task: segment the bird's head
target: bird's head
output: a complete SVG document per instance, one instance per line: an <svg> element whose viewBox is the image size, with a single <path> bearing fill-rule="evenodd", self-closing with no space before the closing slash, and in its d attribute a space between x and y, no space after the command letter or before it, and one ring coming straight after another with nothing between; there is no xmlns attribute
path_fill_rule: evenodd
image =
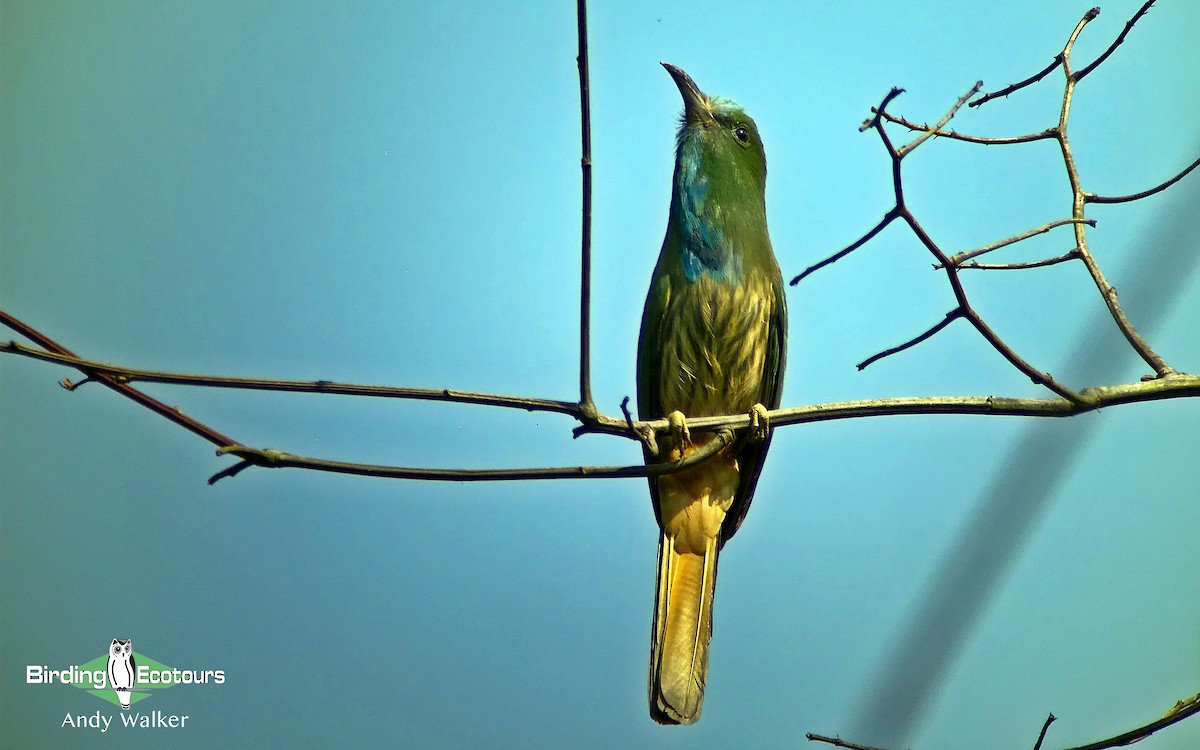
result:
<svg viewBox="0 0 1200 750"><path fill-rule="evenodd" d="M707 179L730 183L723 187L739 192L756 193L761 198L765 189L766 171L765 152L754 120L738 105L730 99L705 95L682 69L667 63L661 63L674 80L683 98L684 107L677 139L678 162L684 170L704 172Z"/></svg>

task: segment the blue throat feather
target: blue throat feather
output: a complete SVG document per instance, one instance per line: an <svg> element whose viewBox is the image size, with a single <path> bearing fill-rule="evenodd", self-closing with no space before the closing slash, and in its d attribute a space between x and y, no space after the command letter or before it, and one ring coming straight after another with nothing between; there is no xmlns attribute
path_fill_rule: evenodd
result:
<svg viewBox="0 0 1200 750"><path fill-rule="evenodd" d="M705 213L705 204L709 188L707 177L701 168L702 154L701 143L699 137L690 137L685 123L681 129L678 142L680 167L676 176L676 192L680 199L677 209L680 213L680 250L685 277L694 283L704 276L730 283L738 283L742 278L741 257L727 245L724 233L711 212Z"/></svg>

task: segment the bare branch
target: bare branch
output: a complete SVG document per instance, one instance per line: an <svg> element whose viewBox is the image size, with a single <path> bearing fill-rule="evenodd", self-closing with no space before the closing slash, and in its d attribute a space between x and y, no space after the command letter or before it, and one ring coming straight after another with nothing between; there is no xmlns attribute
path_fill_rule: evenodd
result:
<svg viewBox="0 0 1200 750"><path fill-rule="evenodd" d="M978 99L969 103L968 107L977 107L993 99L1005 97L1021 89L1038 82L1061 64L1063 54L1059 53L1046 67L1028 78L993 92L986 93Z"/></svg>
<svg viewBox="0 0 1200 750"><path fill-rule="evenodd" d="M1134 349L1155 371L1160 377L1176 372L1164 359L1153 350L1139 331L1135 328L1119 303L1116 291L1108 281L1090 250L1083 224L1077 223L1074 228L1078 254L1091 276L1119 330ZM1063 68L1066 75L1066 83L1056 138L1063 157L1073 195L1073 218L1082 219L1084 215L1085 197L1067 134L1067 126L1073 94L1078 78L1071 73L1070 60L1071 47L1083 27L1095 14L1089 12L1078 24L1064 49L1063 58Z"/></svg>
<svg viewBox="0 0 1200 750"><path fill-rule="evenodd" d="M1072 48L1085 26L1099 15L1099 8L1091 8L1076 24L1062 50L1050 65L1029 78L971 102L975 106L1037 82L1061 64L1066 80L1058 125L1037 133L1009 138L986 138L962 135L944 128L961 106L982 87L981 81L956 102L935 125L918 124L887 112L887 106L902 90L894 87L859 129L873 128L878 133L891 160L896 205L874 229L853 245L813 266L792 280L793 284L816 269L836 261L872 238L896 217L903 218L920 241L936 259L934 267L944 270L961 312L954 317L965 317L992 346L1014 366L1037 383L1072 401L1078 401L1082 396L1028 363L1001 339L971 306L958 276L959 268L1018 270L1048 266L1075 259L1083 261L1116 324L1129 343L1161 378L1176 371L1151 348L1129 319L1088 247L1085 228L1096 223L1083 215L1087 202L1119 202L1141 198L1167 188L1200 164L1200 159L1178 175L1159 186L1135 195L1106 199L1083 191L1067 134L1067 126L1075 87L1079 80L1108 57L1153 2L1147 2L1126 25L1125 29L1104 54L1079 74L1073 74L1071 66ZM1072 216L979 248L947 257L905 204L901 159L926 140L935 136L993 146L1053 138L1058 142L1072 191ZM998 264L965 263L971 259L1067 224L1073 224L1077 247L1063 256L1022 263ZM914 346L944 328L952 319L947 318L911 341L868 358L857 366L860 370L879 359ZM884 123L898 124L922 134L899 150L892 145Z"/></svg>
<svg viewBox="0 0 1200 750"><path fill-rule="evenodd" d="M1121 45L1134 25L1150 8L1156 0L1147 0L1139 10L1126 23L1122 31L1110 46L1094 61L1074 75L1076 81L1081 80L1107 59L1117 47ZM1095 13L1099 14L1099 8L1095 8Z"/></svg>
<svg viewBox="0 0 1200 750"><path fill-rule="evenodd" d="M1004 264L990 264L971 262L961 265L960 270L970 269L987 270L1023 270L1054 265L1072 260L1078 259L1080 255L1077 248L1062 255L1042 260Z"/></svg>
<svg viewBox="0 0 1200 750"><path fill-rule="evenodd" d="M946 274L963 315L969 321L991 346L997 350L1004 358L1036 384L1044 386L1060 396L1071 401L1079 402L1083 399L1080 394L1060 383L1048 373L1037 369L1021 357L987 324L970 303L958 275L958 269L949 264L949 259L933 241L909 210L904 209L904 217L918 238L935 257Z"/></svg>
<svg viewBox="0 0 1200 750"><path fill-rule="evenodd" d="M123 382L120 378L103 372L80 368L90 380L100 383L187 430L218 446L227 445L236 441L185 414L177 408L163 403ZM75 354L52 339L1 310L0 323L28 338L51 352L75 358Z"/></svg>
<svg viewBox="0 0 1200 750"><path fill-rule="evenodd" d="M891 158L893 187L896 203L893 210L907 223L917 238L935 258L939 266L943 268L962 314L991 345L1015 367L1037 384L1045 386L1063 398L1078 402L1082 397L1078 393L1055 380L1050 374L1034 368L1005 343L971 306L958 275L958 271L949 261L947 256L933 240L907 206L905 201L902 170L903 157L911 151L901 152L893 147L884 124L887 103L893 99L900 89L893 89L876 110L873 118L868 121L880 137ZM959 108L966 97L961 97L938 123L938 128L944 126ZM971 91L978 90L978 82Z"/></svg>
<svg viewBox="0 0 1200 750"><path fill-rule="evenodd" d="M249 465L308 468L315 470L401 478L463 481L644 476L680 470L691 464L655 464L651 466L609 467L585 466L532 469L432 469L351 464L247 447L122 382L123 375L91 365L52 340L0 310L0 321L62 357L37 356L47 361L74 366L101 383L217 445L222 451L242 458L242 462L215 475L210 481L239 473ZM1087 389L1073 398L1011 398L991 396L965 396L874 399L811 405L772 410L767 415L773 426L866 417L926 414L966 414L1004 416L1067 417L1108 406L1165 399L1200 397L1200 376L1176 374L1140 382ZM578 434L600 433L644 440L646 435L670 430L667 419L635 421L628 415L621 419L598 414L578 428ZM687 423L692 432L743 431L751 425L747 413L727 416L691 418ZM164 374L159 382L184 382L188 375L175 380ZM0 346L0 352L15 352L11 346ZM325 393L332 392L319 386L310 392ZM497 400L511 397L486 395ZM694 454L687 460L703 460Z"/></svg>
<svg viewBox="0 0 1200 750"><path fill-rule="evenodd" d="M963 105L982 88L983 83L981 79L967 92L959 98L956 102L932 128L924 132L910 143L898 149L896 155L901 158L916 148L946 125Z"/></svg>
<svg viewBox="0 0 1200 750"><path fill-rule="evenodd" d="M1033 750L1040 750L1050 724L1056 720L1056 718L1053 713L1050 713L1044 723L1041 729Z"/></svg>
<svg viewBox="0 0 1200 750"><path fill-rule="evenodd" d="M1001 248L1047 232L1055 228L1071 224L1082 223L1092 227L1096 226L1096 220L1076 218L1053 221L1052 222L974 250L957 253L949 259L952 265L961 267L963 262Z"/></svg>
<svg viewBox="0 0 1200 750"><path fill-rule="evenodd" d="M362 464L301 456L271 449L257 449L242 445L225 445L217 451L218 455L233 455L242 459L241 463L213 475L207 483L212 484L222 478L235 475L250 465L268 468L298 468L326 472L383 478L436 481L472 482L479 481L512 481L587 478L622 478L655 476L678 472L699 464L734 442L734 430L724 427L697 450L676 461L626 466L589 466L495 469L443 469Z"/></svg>
<svg viewBox="0 0 1200 750"><path fill-rule="evenodd" d="M581 411L579 405L573 402L522 396L514 396L447 389L432 389L341 383L325 380L312 381L245 378L196 374L186 374L137 369L30 348L14 341L0 344L0 350L22 356L72 367L84 372L105 374L124 383L135 382L152 382L180 385L248 390L329 394L463 403L535 411L555 412L577 417ZM77 388L81 383L72 384L72 389Z"/></svg>
<svg viewBox="0 0 1200 750"><path fill-rule="evenodd" d="M1147 190L1129 195L1112 197L1095 195L1091 193L1084 193L1084 203L1112 204L1139 200L1155 194L1168 188L1180 180L1200 165L1200 158L1198 158L1187 167L1179 173L1161 184Z"/></svg>
<svg viewBox="0 0 1200 750"><path fill-rule="evenodd" d="M1088 10L1077 24L1069 37L1063 50L1060 54L1061 62L1068 80L1068 89L1077 80L1072 73L1070 65L1070 57L1072 50L1074 44L1084 27L1098 16L1101 9L1097 6Z"/></svg>
<svg viewBox="0 0 1200 750"><path fill-rule="evenodd" d="M1200 396L1200 378L1177 374L1146 346L1126 318L1088 249L1083 229L1095 223L1082 217L1083 203L1134 200L1167 188L1198 165L1194 164L1161 186L1135 195L1109 199L1082 192L1065 133L1074 85L1080 77L1070 73L1070 49L1084 25L1096 15L1093 10L1078 23L1058 60L1068 77L1058 126L1045 131L1060 143L1073 189L1073 216L949 259L906 206L901 168L903 157L930 137L952 134L942 129L965 102L981 88L979 83L957 101L935 125L915 127L923 134L897 150L883 124L890 122L912 127L908 121L890 115L885 109L904 90L892 88L862 128L875 129L891 159L895 205L872 230L848 247L797 276L792 283L864 245L897 218L901 217L944 270L958 304L942 321L914 339L862 362L861 369L884 356L915 346L960 317L966 318L999 353L1028 377L1053 391L1058 398L946 397L880 399L778 409L768 414L774 426L884 415L945 413L1066 417L1107 406L1151 400ZM655 434L670 429L666 420L635 422L624 403L624 420L602 415L591 401L589 339L591 175L585 4L579 0L580 70L582 137L583 204L580 402L439 389L400 388L313 381L290 381L179 374L133 369L82 359L31 327L0 311L0 322L44 347L42 351L14 343L0 346L0 350L73 367L86 375L77 385L64 381L71 388L90 381L99 382L243 459L212 478L235 475L251 465L303 467L318 470L383 476L461 481L587 477L643 476L682 469L686 463L623 467L576 466L536 469L429 469L353 464L248 447L129 386L134 380L202 386L448 401L567 414L581 422L574 434L603 433L638 439L653 449ZM1146 382L1093 388L1077 393L1025 362L996 335L971 306L958 276L959 268L1030 268L1054 264L1075 258L1083 259L1122 330L1158 375ZM962 261L1068 223L1075 225L1077 247L1063 256L1034 262L990 265ZM691 419L688 426L697 431L720 432L715 444L733 439L731 432L749 427L749 416L742 414ZM703 454L694 454L686 460L703 460ZM1150 6L1148 2L1125 30ZM992 142L1006 142L1014 139L986 139Z"/></svg>
<svg viewBox="0 0 1200 750"><path fill-rule="evenodd" d="M867 130L878 126L880 118L883 114L890 102L904 92L904 88L893 87L884 98L878 107L872 107L871 110L873 116L865 120L859 127L859 132L864 132Z"/></svg>
<svg viewBox="0 0 1200 750"><path fill-rule="evenodd" d="M1100 7L1094 7L1087 11L1073 32L1065 49L1061 52L1044 68L1028 78L993 92L987 93L975 101L970 102L969 107L977 107L993 99L1006 97L1016 91L1038 82L1056 68L1068 62L1071 47L1084 25L1097 17L1100 12ZM1075 81L1080 80L1105 60L1123 41L1130 28L1145 13L1155 0L1149 0L1128 23L1117 39L1100 57L1073 77ZM1069 69L1066 73L1071 76Z"/></svg>
<svg viewBox="0 0 1200 750"><path fill-rule="evenodd" d="M898 216L898 212L893 208L887 212L878 224L855 242L845 248L815 264L810 266L791 280L789 285L794 286L807 276L823 267L833 263L857 249L872 239Z"/></svg>
<svg viewBox="0 0 1200 750"><path fill-rule="evenodd" d="M861 371L874 362L912 347L931 337L957 319L963 316L962 308L956 308L946 314L943 320L939 322L926 331L914 338L897 346L878 353L859 363L856 368Z"/></svg>
<svg viewBox="0 0 1200 750"><path fill-rule="evenodd" d="M914 131L930 132L937 137L985 145L1009 145L1047 139L1054 137L1054 129L1049 129L1021 136L1003 137L986 137L967 135L951 130L943 130L938 127L915 123L900 116L885 112L881 115L889 122L900 125Z"/></svg>
<svg viewBox="0 0 1200 750"><path fill-rule="evenodd" d="M1177 702L1175 706L1160 718L1143 726L1116 736L1081 746L1071 748L1067 750L1105 750L1134 743L1145 738L1166 727L1179 722L1195 714L1200 711L1200 693L1188 699Z"/></svg>
<svg viewBox="0 0 1200 750"><path fill-rule="evenodd" d="M580 409L586 416L594 416L597 412L591 393L590 380L591 235L592 213L592 175L590 117L590 93L587 36L586 0L577 0L578 65L581 114L581 168L582 184L580 334Z"/></svg>
<svg viewBox="0 0 1200 750"><path fill-rule="evenodd" d="M812 733L806 733L806 739L810 741L822 742L850 750L883 750L885 749L855 743L846 741L836 737L828 737Z"/></svg>
<svg viewBox="0 0 1200 750"><path fill-rule="evenodd" d="M773 428L793 424L885 416L947 414L1001 416L1052 417L1064 418L1117 405L1176 398L1200 397L1200 375L1174 374L1163 378L1156 377L1135 383L1086 388L1081 393L1079 402L1060 397L1040 398L1014 398L995 396L963 396L901 397L845 401L784 408L769 411L767 415ZM690 417L687 422L690 431L709 431L725 427L741 430L750 426L747 413L717 417ZM603 417L591 431L608 432L609 428L622 435L627 431L624 421ZM634 423L640 428L644 427L661 433L668 430L666 418Z"/></svg>

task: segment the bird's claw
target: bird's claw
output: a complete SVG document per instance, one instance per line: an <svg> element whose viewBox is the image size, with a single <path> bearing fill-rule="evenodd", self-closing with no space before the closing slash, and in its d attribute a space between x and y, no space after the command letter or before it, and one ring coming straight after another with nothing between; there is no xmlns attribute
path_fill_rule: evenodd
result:
<svg viewBox="0 0 1200 750"><path fill-rule="evenodd" d="M749 411L749 417L750 421L748 438L755 443L760 443L764 441L769 434L770 422L767 412L767 408L761 403L756 403Z"/></svg>
<svg viewBox="0 0 1200 750"><path fill-rule="evenodd" d="M691 445L691 441L690 430L688 429L685 415L680 411L676 410L667 415L667 419L670 430L675 439L675 443L681 457L683 454L684 448Z"/></svg>

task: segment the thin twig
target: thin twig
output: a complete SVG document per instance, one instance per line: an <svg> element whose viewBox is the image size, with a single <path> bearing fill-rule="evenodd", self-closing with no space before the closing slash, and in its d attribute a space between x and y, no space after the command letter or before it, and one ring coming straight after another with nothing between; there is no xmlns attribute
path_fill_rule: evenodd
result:
<svg viewBox="0 0 1200 750"><path fill-rule="evenodd" d="M1050 712L1041 729L1033 750L1040 750L1049 727L1057 718Z"/></svg>
<svg viewBox="0 0 1200 750"><path fill-rule="evenodd" d="M857 249L872 239L897 217L897 210L893 208L887 212L877 225L853 243L845 248L815 264L810 266L791 280L789 285L794 286L807 276L823 267L833 263Z"/></svg>
<svg viewBox="0 0 1200 750"><path fill-rule="evenodd" d="M960 266L963 262L1009 245L1014 244L1038 235L1046 233L1055 228L1076 223L1083 223L1093 227L1097 226L1095 220L1075 218L1054 221L994 243L973 250L961 252L950 257L951 265Z"/></svg>
<svg viewBox="0 0 1200 750"><path fill-rule="evenodd" d="M1060 65L1062 58L1061 52L1043 69L1028 78L993 92L986 93L978 99L969 103L968 107L977 107L993 99L1006 97L1016 91L1038 82Z"/></svg>
<svg viewBox="0 0 1200 750"><path fill-rule="evenodd" d="M653 456L659 457L659 448L655 431L637 424L629 408L630 397L626 395L621 402L620 407L630 434L636 435L642 442L645 449ZM575 439L582 433L576 432L572 434Z"/></svg>
<svg viewBox="0 0 1200 750"><path fill-rule="evenodd" d="M829 737L812 733L806 733L806 740L826 743L849 750L883 750L885 749L855 743L843 740L836 737Z"/></svg>
<svg viewBox="0 0 1200 750"><path fill-rule="evenodd" d="M883 116L887 121L900 125L914 131L930 132L936 137L949 139L985 145L1008 145L1032 142L1055 137L1053 129L1049 129L1021 136L999 137L986 137L963 134L953 130L943 130L935 126L931 127L927 124L917 124L900 116L884 112Z"/></svg>
<svg viewBox="0 0 1200 750"><path fill-rule="evenodd" d="M963 316L962 308L956 308L946 314L944 319L916 337L899 345L880 352L859 363L856 368L861 371L876 361L900 352L918 344L931 337L957 319Z"/></svg>
<svg viewBox="0 0 1200 750"><path fill-rule="evenodd" d="M812 273L839 260L868 242L891 223L899 214L898 207L892 207L884 216L876 226L850 245L813 265L791 279L789 283L792 287ZM897 152L880 126L880 113L886 110L886 106L895 98L904 92L903 88L894 87L889 92L878 107L872 108L873 116L864 121L860 127L861 132L875 127L883 134L884 144L892 158L898 158Z"/></svg>
<svg viewBox="0 0 1200 750"><path fill-rule="evenodd" d="M241 463L210 476L209 485L223 478L235 475L248 465L270 468L297 468L326 472L383 478L436 481L472 482L479 481L513 481L588 478L622 478L656 476L685 470L706 460L733 442L735 434L732 429L724 428L695 451L676 461L625 466L585 466L497 469L445 469L376 465L337 461L297 455L270 449L257 449L242 445L226 445L217 451L218 455L233 455L242 459Z"/></svg>
<svg viewBox="0 0 1200 750"><path fill-rule="evenodd" d="M123 382L153 382L189 386L285 392L316 393L357 396L451 402L519 409L526 411L545 411L577 416L580 410L577 403L558 400L446 389L435 389L340 383L326 380L308 381L248 378L195 374L187 374L137 369L31 348L14 341L0 344L0 350L22 356L72 367L85 372L103 373ZM72 388L76 388L83 383L75 383Z"/></svg>
<svg viewBox="0 0 1200 750"><path fill-rule="evenodd" d="M901 158L939 131L957 112L966 102L982 88L983 83L981 79L967 92L959 98L956 102L932 128L927 130L911 142L897 150L897 157Z"/></svg>
<svg viewBox="0 0 1200 750"><path fill-rule="evenodd" d="M983 270L1023 270L1054 265L1072 260L1079 259L1080 255L1077 248L1059 256L1035 261L1010 263L1006 264L992 264L972 262L966 263L959 266L960 270L974 269Z"/></svg>
<svg viewBox="0 0 1200 750"><path fill-rule="evenodd" d="M868 118L860 125L859 130L861 132L877 127L881 116L890 102L906 91L899 87L893 87L878 106L871 108L872 116Z"/></svg>
<svg viewBox="0 0 1200 750"><path fill-rule="evenodd" d="M1150 196L1168 188L1180 180L1200 165L1200 158L1198 158L1187 167L1179 173L1161 184L1141 192L1128 195L1111 197L1098 195L1090 193L1084 193L1084 203L1111 204L1134 201Z"/></svg>
<svg viewBox="0 0 1200 750"><path fill-rule="evenodd" d="M1098 58L1074 75L1076 81L1082 80L1086 76L1107 59L1117 47L1121 45L1134 25L1150 8L1156 0L1148 0L1143 5L1126 23L1120 34ZM1099 8L1094 8L1095 13L1099 14Z"/></svg>
<svg viewBox="0 0 1200 750"><path fill-rule="evenodd" d="M592 188L591 137L590 132L590 91L588 57L586 0L577 0L578 55L577 60L580 94L581 118L581 172L582 178L581 255L580 338L580 411L589 418L597 413L591 392L590 379L590 315L591 285L590 280L591 260Z"/></svg>
<svg viewBox="0 0 1200 750"><path fill-rule="evenodd" d="M178 408L170 406L122 382L120 378L103 372L80 368L88 378L109 388L217 446L221 446L236 442L233 438L228 437L182 412ZM77 355L44 334L1 310L0 323L15 331L51 352L75 358Z"/></svg>

